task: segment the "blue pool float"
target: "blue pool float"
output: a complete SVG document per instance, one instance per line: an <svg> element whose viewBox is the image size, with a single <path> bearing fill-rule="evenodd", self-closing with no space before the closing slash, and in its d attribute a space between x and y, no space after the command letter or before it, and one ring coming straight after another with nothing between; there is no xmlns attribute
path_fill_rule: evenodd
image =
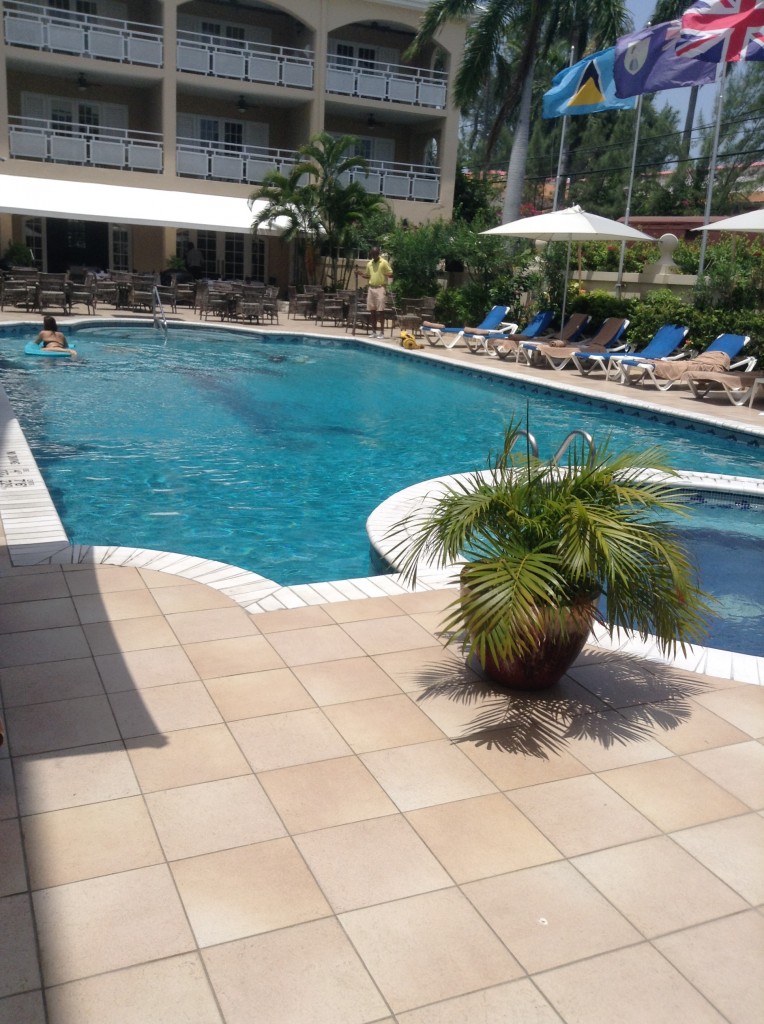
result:
<svg viewBox="0 0 764 1024"><path fill-rule="evenodd" d="M65 357L72 358L73 355L76 356L76 351L70 348L66 349L47 349L43 348L33 341L29 341L25 346L24 351L26 355L49 357Z"/></svg>

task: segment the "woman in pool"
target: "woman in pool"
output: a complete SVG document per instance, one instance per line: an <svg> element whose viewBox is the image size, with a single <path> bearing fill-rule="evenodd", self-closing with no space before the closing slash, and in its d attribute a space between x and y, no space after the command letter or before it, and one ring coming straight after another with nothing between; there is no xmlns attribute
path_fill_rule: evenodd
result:
<svg viewBox="0 0 764 1024"><path fill-rule="evenodd" d="M44 349L57 350L68 350L72 357L76 357L76 351L70 348L62 332L58 330L56 321L53 316L49 315L44 317L42 330L35 341L36 344Z"/></svg>

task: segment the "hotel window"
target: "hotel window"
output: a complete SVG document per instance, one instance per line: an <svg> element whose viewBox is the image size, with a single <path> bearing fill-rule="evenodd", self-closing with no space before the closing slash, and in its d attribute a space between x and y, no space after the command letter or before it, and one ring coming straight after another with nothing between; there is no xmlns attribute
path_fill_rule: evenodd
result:
<svg viewBox="0 0 764 1024"><path fill-rule="evenodd" d="M24 221L24 243L29 249L33 256L35 265L39 268L43 266L43 222L41 218L29 218Z"/></svg>
<svg viewBox="0 0 764 1024"><path fill-rule="evenodd" d="M110 225L110 260L111 270L129 272L131 268L130 251L130 232L128 227L117 225Z"/></svg>
<svg viewBox="0 0 764 1024"><path fill-rule="evenodd" d="M230 149L240 150L243 143L243 125L239 122L226 121L224 124L224 140L225 148Z"/></svg>
<svg viewBox="0 0 764 1024"><path fill-rule="evenodd" d="M203 274L206 278L217 274L217 233L208 231L197 231L197 247L202 254L203 260Z"/></svg>
<svg viewBox="0 0 764 1024"><path fill-rule="evenodd" d="M260 239L252 239L251 256L251 271L250 275L253 281L266 282L265 249L265 242Z"/></svg>
<svg viewBox="0 0 764 1024"><path fill-rule="evenodd" d="M239 280L243 280L245 275L244 266L244 238L243 234L227 233L224 236L224 269L223 274L225 278Z"/></svg>

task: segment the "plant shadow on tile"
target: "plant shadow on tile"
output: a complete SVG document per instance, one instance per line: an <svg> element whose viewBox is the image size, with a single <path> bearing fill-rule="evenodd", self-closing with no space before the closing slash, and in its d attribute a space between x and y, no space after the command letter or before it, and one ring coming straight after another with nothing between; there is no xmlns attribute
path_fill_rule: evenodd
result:
<svg viewBox="0 0 764 1024"><path fill-rule="evenodd" d="M690 718L693 712L692 699L712 688L709 684L656 663L646 672L642 658L619 654L611 657L609 666L613 676L613 689L629 694L624 706L613 707L598 685L589 690L582 680L584 672L572 679L569 675L554 687L539 693L501 689L485 679L471 680L465 676L464 667L433 665L420 674L421 691L417 697L419 703L445 698L475 710L458 735L452 735L452 741L546 759L559 754L573 741L583 739L593 740L606 748L658 738L660 733L676 729ZM604 666L601 658L595 662L600 670Z"/></svg>

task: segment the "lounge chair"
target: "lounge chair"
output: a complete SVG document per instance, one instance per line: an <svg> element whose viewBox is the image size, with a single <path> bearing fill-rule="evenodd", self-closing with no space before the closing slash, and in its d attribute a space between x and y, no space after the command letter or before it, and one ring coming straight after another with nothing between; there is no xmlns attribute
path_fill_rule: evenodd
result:
<svg viewBox="0 0 764 1024"><path fill-rule="evenodd" d="M539 345L537 351L546 361L551 368L558 371L565 369L573 360L574 355L581 353L584 348L590 353L597 352L604 354L609 352L628 351L628 346L623 342L622 337L630 322L627 318L613 318L605 319L594 336L576 344L558 345L553 341Z"/></svg>
<svg viewBox="0 0 764 1024"><path fill-rule="evenodd" d="M421 332L431 345L443 344L447 348L453 348L464 335L466 330L473 332L488 331L502 333L498 330L509 314L509 306L495 305L477 328L451 327L428 321L423 321L420 328Z"/></svg>
<svg viewBox="0 0 764 1024"><path fill-rule="evenodd" d="M554 312L550 310L540 312L523 328L512 337L512 341L508 344L504 343L498 333L486 340L491 343L490 348L500 359L506 359L512 356L516 357L520 341L539 338L548 328L554 318Z"/></svg>
<svg viewBox="0 0 764 1024"><path fill-rule="evenodd" d="M644 349L635 355L629 353L599 352L586 349L574 354L571 359L582 374L587 375L594 370L604 370L607 380L620 375L620 362L625 359L638 362L650 359L663 359L672 356L684 341L690 329L685 326L665 323L655 334Z"/></svg>
<svg viewBox="0 0 764 1024"><path fill-rule="evenodd" d="M752 406L760 391L764 392L764 370L744 373L703 371L687 371L684 380L689 386L695 399L704 399L711 391L724 393L730 402L737 406L747 405Z"/></svg>
<svg viewBox="0 0 764 1024"><path fill-rule="evenodd" d="M749 336L726 333L720 335L698 356L685 361L666 359L633 362L624 359L620 365L622 383L629 384L646 383L651 380L659 390L668 390L676 384L685 382L686 373L695 371L726 372L733 370L751 371L756 362L755 357L749 357L732 364L731 362L751 340Z"/></svg>
<svg viewBox="0 0 764 1024"><path fill-rule="evenodd" d="M494 355L492 344L496 339L506 339L514 335L518 328L518 324L510 322L503 322L499 331L482 331L472 328L466 328L463 337L465 344L473 354Z"/></svg>
<svg viewBox="0 0 764 1024"><path fill-rule="evenodd" d="M589 314L575 313L568 318L564 326L557 336L535 340L522 339L518 343L517 359L519 363L521 356L529 366L534 361L540 346L560 343L564 345L573 344L580 339L591 320Z"/></svg>

